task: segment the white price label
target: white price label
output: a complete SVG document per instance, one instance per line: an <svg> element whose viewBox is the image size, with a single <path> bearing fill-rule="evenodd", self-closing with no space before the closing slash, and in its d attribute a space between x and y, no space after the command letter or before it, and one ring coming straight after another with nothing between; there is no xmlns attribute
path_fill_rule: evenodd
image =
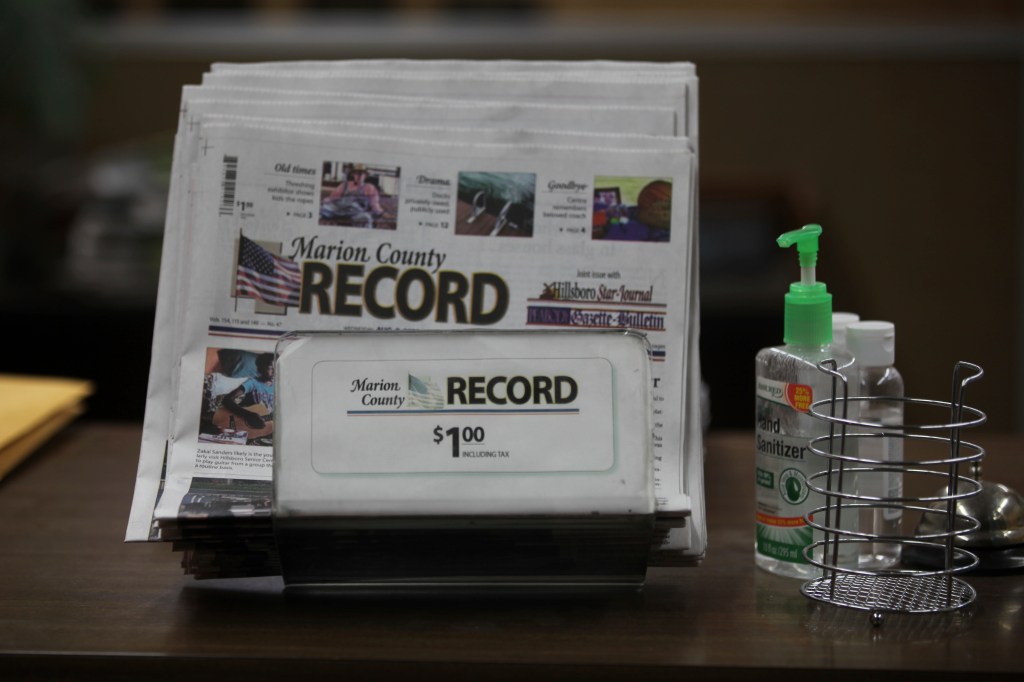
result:
<svg viewBox="0 0 1024 682"><path fill-rule="evenodd" d="M541 360L503 358L463 360L320 361L311 368L312 430L312 467L321 474L402 474L604 472L616 464L613 409L614 381L612 365L603 358Z"/></svg>

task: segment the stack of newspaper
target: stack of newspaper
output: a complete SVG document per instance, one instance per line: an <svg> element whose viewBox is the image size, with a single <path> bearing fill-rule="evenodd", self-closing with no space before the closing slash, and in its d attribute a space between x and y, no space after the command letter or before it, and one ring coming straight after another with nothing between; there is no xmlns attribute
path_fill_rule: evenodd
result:
<svg viewBox="0 0 1024 682"><path fill-rule="evenodd" d="M704 554L706 539L699 388L696 194L697 174L697 79L691 63L670 63L370 60L213 65L200 85L183 88L162 257L149 389L136 487L126 541L174 541L187 572L203 578L280 573L271 520L275 404L273 355L278 338L290 331L506 330L629 329L645 332L651 346L655 493L658 534L649 556L651 565L695 565Z"/></svg>

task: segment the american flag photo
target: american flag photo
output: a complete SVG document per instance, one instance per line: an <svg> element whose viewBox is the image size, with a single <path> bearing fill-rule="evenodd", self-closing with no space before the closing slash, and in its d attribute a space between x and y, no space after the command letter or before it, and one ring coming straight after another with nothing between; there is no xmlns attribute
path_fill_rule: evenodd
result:
<svg viewBox="0 0 1024 682"><path fill-rule="evenodd" d="M252 240L240 234L235 295L241 297L255 298L270 304L285 306L298 306L301 283L301 275L299 267L294 261L273 254Z"/></svg>

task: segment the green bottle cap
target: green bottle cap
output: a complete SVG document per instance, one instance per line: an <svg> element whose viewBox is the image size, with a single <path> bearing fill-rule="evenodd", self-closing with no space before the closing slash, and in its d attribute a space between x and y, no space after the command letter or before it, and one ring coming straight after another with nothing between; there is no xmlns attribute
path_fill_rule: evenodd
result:
<svg viewBox="0 0 1024 682"><path fill-rule="evenodd" d="M776 240L780 247L787 248L796 244L801 270L801 281L792 283L785 297L784 330L783 343L801 346L825 346L832 342L832 298L824 283L815 281L815 271L818 249L818 241L822 231L821 225L809 224L797 230L784 233Z"/></svg>

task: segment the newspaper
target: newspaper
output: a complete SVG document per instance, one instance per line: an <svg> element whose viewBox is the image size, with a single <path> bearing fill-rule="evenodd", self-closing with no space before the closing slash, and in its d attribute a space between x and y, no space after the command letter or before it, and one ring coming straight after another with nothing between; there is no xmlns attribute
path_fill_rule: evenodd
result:
<svg viewBox="0 0 1024 682"><path fill-rule="evenodd" d="M185 90L167 222L144 441L127 540L161 539L161 531L187 519L200 490L242 490L270 479L272 418L257 428L224 411L223 400L259 374L258 365L280 334L288 330L627 327L647 332L654 348L658 512L688 520L672 529L667 547L681 556L701 557L705 542L696 337L695 139L664 132L694 127L695 79L690 71L653 105L618 105L594 91L609 78L566 77L575 89L563 105L543 81L523 103L416 97L392 92L302 95L270 75L247 81ZM239 493L240 504L204 508L202 516L259 514L251 498ZM366 169L374 189L355 196L336 191L356 169ZM591 129L580 108L608 116ZM254 281L252 271L262 268L271 283ZM634 81L612 78L629 91ZM674 82L654 73L649 81Z"/></svg>
<svg viewBox="0 0 1024 682"><path fill-rule="evenodd" d="M604 136L589 143L613 146L628 137L637 139L627 144L660 144L656 135L670 134L675 125L675 114L670 108L620 105L591 106L535 103L527 104L499 101L465 102L448 99L403 97L399 103L376 95L344 94L259 88L199 88L187 86L183 92L179 133L176 143L161 279L161 290L174 290L178 295L162 297L158 304L156 328L173 328L174 342L166 333L155 340L148 403L145 451L161 450L168 433L165 409L156 407L169 402L179 374L169 358L179 357L181 326L174 306L185 300L184 291L191 279L180 268L182 263L188 263L191 241L181 225L192 197L189 188L191 165L194 161L202 118L212 112L241 115L259 111L261 120L301 119L308 124L315 121L345 128L379 121L458 124L450 132L457 137L465 137L470 126L506 125L512 128L537 127L571 131L581 119L587 120L587 129L574 135L595 134ZM440 134L435 127L418 131L436 138ZM606 132L623 129L637 131L626 134Z"/></svg>

